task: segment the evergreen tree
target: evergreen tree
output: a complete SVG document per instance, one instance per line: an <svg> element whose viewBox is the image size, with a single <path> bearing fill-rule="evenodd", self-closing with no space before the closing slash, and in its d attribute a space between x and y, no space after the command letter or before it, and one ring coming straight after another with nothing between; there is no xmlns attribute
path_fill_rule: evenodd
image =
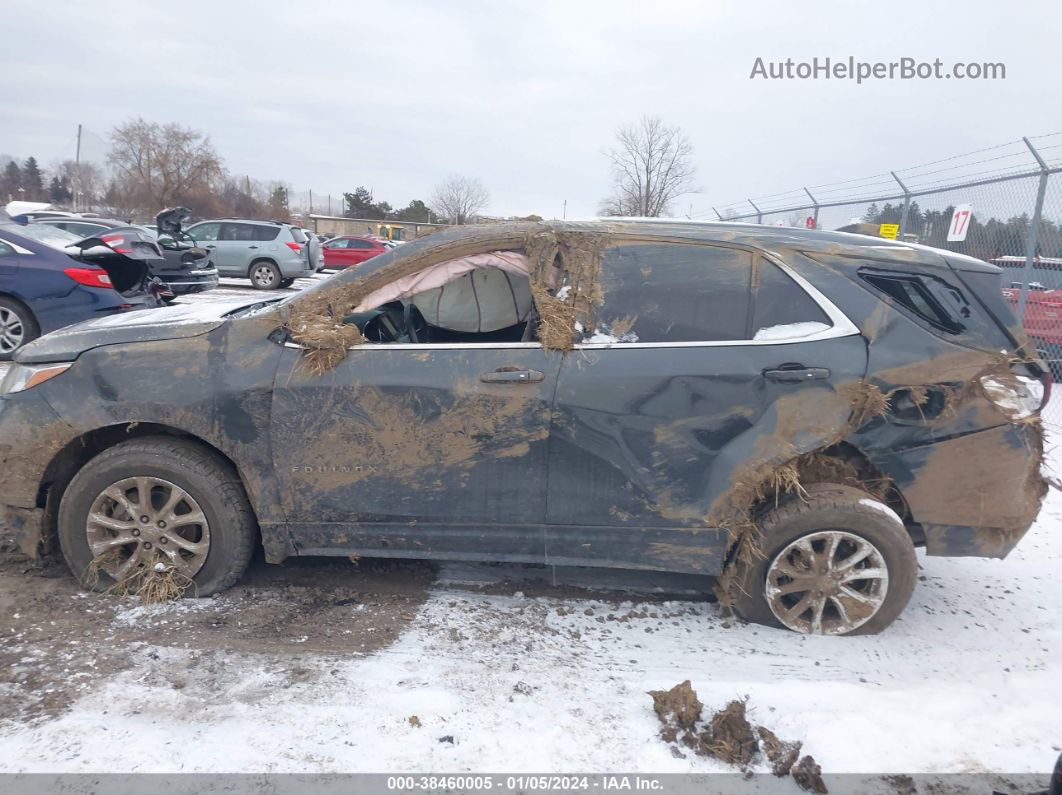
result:
<svg viewBox="0 0 1062 795"><path fill-rule="evenodd" d="M38 164L35 158L30 156L24 163L22 167L22 178L23 182L22 186L25 190L25 200L38 201L45 197L43 178Z"/></svg>
<svg viewBox="0 0 1062 795"><path fill-rule="evenodd" d="M17 199L21 198L19 190L22 186L22 173L20 168L14 160L10 160L5 167L0 184L0 194L6 200Z"/></svg>

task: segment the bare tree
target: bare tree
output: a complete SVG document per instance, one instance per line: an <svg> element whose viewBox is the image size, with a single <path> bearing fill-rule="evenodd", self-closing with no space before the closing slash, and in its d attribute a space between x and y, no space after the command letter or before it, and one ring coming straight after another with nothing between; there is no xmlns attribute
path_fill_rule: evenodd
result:
<svg viewBox="0 0 1062 795"><path fill-rule="evenodd" d="M611 163L614 186L612 195L601 204L601 214L644 217L657 217L667 212L672 202L680 195L698 191L693 179L695 170L692 160L692 145L679 127L667 127L659 117L643 116L640 121L620 128L616 135L616 145L606 152Z"/></svg>
<svg viewBox="0 0 1062 795"><path fill-rule="evenodd" d="M132 194L132 198L146 209L157 210L215 185L223 173L221 160L214 150L208 137L198 131L172 123L162 125L137 117L115 128L111 134L112 147L108 159L115 169L117 184Z"/></svg>
<svg viewBox="0 0 1062 795"><path fill-rule="evenodd" d="M429 204L432 210L438 215L447 218L452 224L465 224L473 216L485 207L489 201L489 193L479 179L456 176L451 176L434 188Z"/></svg>
<svg viewBox="0 0 1062 795"><path fill-rule="evenodd" d="M73 160L65 160L53 164L50 170L53 175L66 180L75 196L75 206L85 209L94 206L106 189L106 180L103 172L99 166L93 162L85 161L78 163Z"/></svg>

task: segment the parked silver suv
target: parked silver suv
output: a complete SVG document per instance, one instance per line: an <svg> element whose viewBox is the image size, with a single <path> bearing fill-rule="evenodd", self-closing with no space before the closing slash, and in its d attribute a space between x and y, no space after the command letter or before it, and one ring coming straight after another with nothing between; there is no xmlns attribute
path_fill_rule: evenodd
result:
<svg viewBox="0 0 1062 795"><path fill-rule="evenodd" d="M296 278L313 275L315 267L311 259L306 235L300 228L282 222L233 219L203 221L184 230L198 243L213 252L213 258L220 276L249 278L256 289L276 289L290 286Z"/></svg>

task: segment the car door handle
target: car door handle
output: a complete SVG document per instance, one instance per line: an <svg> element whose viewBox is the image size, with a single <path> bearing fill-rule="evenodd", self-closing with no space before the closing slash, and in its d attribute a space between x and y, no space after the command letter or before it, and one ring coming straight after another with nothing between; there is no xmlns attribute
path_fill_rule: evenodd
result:
<svg viewBox="0 0 1062 795"><path fill-rule="evenodd" d="M542 372L535 370L499 369L497 371L485 373L480 376L480 380L487 383L524 383L539 382L543 380L544 376Z"/></svg>
<svg viewBox="0 0 1062 795"><path fill-rule="evenodd" d="M250 249L256 249L259 247L256 245L251 245L247 247Z"/></svg>
<svg viewBox="0 0 1062 795"><path fill-rule="evenodd" d="M204 248L213 249L217 247L213 244L206 244Z"/></svg>
<svg viewBox="0 0 1062 795"><path fill-rule="evenodd" d="M764 370L762 374L768 380L780 383L796 383L814 380L824 380L829 378L831 374L830 369L819 367L806 367L801 364L784 364L776 368Z"/></svg>

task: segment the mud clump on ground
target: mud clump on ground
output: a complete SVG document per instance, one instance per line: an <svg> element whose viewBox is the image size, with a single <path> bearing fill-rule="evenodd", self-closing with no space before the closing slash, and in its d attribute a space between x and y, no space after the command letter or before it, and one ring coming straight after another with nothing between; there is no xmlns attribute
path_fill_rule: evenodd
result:
<svg viewBox="0 0 1062 795"><path fill-rule="evenodd" d="M821 777L821 768L811 756L805 756L792 768L792 775L796 783L804 790L811 792L824 794L829 792Z"/></svg>
<svg viewBox="0 0 1062 795"><path fill-rule="evenodd" d="M705 732L707 742L706 749L710 755L727 763L745 768L751 763L759 748L758 742L746 715L746 702L742 700L733 700L723 709L713 715Z"/></svg>
<svg viewBox="0 0 1062 795"><path fill-rule="evenodd" d="M821 768L810 755L799 759L802 742L782 740L766 726L753 727L747 717L747 700L733 700L703 721L703 705L688 679L669 690L650 691L654 710L662 725L660 737L672 746L672 754L681 756L677 742L691 749L698 755L712 758L738 767L747 773L754 763L765 760L776 777L791 775L800 788L816 793L828 793L821 776Z"/></svg>
<svg viewBox="0 0 1062 795"><path fill-rule="evenodd" d="M654 710L664 727L661 731L661 736L668 742L675 742L680 730L685 732L692 731L695 725L700 721L703 707L692 688L691 681L687 680L666 691L650 691L649 694L653 700Z"/></svg>
<svg viewBox="0 0 1062 795"><path fill-rule="evenodd" d="M794 765L797 761L802 745L800 741L790 742L781 741L771 730L761 725L757 730L760 740L760 747L772 766L772 773L778 777L783 777L789 774Z"/></svg>

